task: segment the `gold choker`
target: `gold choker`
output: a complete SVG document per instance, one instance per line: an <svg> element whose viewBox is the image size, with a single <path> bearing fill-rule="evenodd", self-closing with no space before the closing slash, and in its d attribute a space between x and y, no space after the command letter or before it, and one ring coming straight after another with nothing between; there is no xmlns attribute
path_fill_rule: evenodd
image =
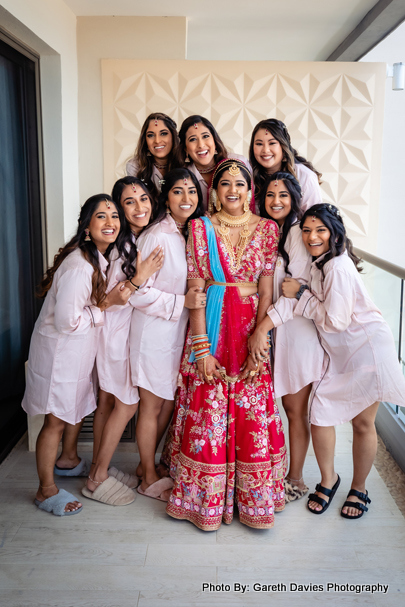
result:
<svg viewBox="0 0 405 607"><path fill-rule="evenodd" d="M226 226L233 227L239 227L249 223L250 219L251 219L252 213L250 210L243 213L242 215L236 216L231 215L227 213L222 209L216 213L216 217L220 223Z"/></svg>

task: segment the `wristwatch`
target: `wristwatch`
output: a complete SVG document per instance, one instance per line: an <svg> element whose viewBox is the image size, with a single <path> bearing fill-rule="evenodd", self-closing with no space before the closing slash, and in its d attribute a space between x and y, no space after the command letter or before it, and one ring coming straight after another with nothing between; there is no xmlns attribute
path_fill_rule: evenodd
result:
<svg viewBox="0 0 405 607"><path fill-rule="evenodd" d="M309 290L309 287L306 285L301 285L295 296L296 299L299 300L304 292L305 290Z"/></svg>

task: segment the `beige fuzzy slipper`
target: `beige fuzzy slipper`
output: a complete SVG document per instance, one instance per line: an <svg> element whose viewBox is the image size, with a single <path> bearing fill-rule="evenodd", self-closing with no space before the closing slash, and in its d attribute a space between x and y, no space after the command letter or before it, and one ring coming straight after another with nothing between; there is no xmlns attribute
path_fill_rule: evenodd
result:
<svg viewBox="0 0 405 607"><path fill-rule="evenodd" d="M109 476L116 478L117 480L121 482L128 487L132 489L137 488L141 481L138 476L123 472L114 467L110 467L108 471Z"/></svg>
<svg viewBox="0 0 405 607"><path fill-rule="evenodd" d="M135 499L134 492L124 484L110 475L106 480L101 483L94 491L90 491L86 486L82 488L81 492L85 497L110 505L119 506L131 504Z"/></svg>
<svg viewBox="0 0 405 607"><path fill-rule="evenodd" d="M285 495L285 502L288 503L300 499L309 492L309 488L304 484L304 488L300 488L295 484L292 483L289 479L285 479L284 483Z"/></svg>
<svg viewBox="0 0 405 607"><path fill-rule="evenodd" d="M162 501L166 502L169 500L170 494L174 484L172 478L164 477L154 483L152 483L144 492L139 485L136 491L141 495Z"/></svg>

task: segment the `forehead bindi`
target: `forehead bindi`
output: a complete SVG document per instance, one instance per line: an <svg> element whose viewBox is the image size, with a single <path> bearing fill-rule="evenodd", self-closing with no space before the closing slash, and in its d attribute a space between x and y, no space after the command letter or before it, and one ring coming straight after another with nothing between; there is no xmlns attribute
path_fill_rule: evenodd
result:
<svg viewBox="0 0 405 607"><path fill-rule="evenodd" d="M310 215L306 219L303 226L305 228L311 229L316 229L320 227L326 227L321 220L314 216Z"/></svg>

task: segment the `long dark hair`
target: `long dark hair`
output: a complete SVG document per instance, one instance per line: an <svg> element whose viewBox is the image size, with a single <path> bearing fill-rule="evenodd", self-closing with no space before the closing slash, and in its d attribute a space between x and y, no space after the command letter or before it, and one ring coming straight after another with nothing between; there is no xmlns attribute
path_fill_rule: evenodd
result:
<svg viewBox="0 0 405 607"><path fill-rule="evenodd" d="M93 267L91 300L97 305L103 302L106 296L106 281L103 276L99 263L98 250L96 246L92 240L86 241L86 230L90 223L92 217L101 202L106 200L113 203L118 213L121 226L125 220L121 206L115 203L109 195L105 194L98 194L87 199L81 209L78 221L78 226L76 235L63 247L61 247L55 256L53 265L49 268L39 286L37 295L44 298L52 285L55 273L67 256L75 250L79 248L87 262ZM109 255L116 243L111 243L104 254L105 259L109 259Z"/></svg>
<svg viewBox="0 0 405 607"><path fill-rule="evenodd" d="M290 259L285 247L285 243L289 232L292 226L297 223L301 216L300 204L301 198L301 188L296 178L288 172L277 172L266 177L259 199L259 212L260 216L276 221L269 215L266 209L266 197L268 188L271 182L278 180L283 182L291 197L291 208L290 212L285 219L283 224L282 231L278 246L278 251L285 263L285 273L291 275L288 269Z"/></svg>
<svg viewBox="0 0 405 607"><path fill-rule="evenodd" d="M179 133L180 145L180 149L182 164L184 165L187 154L186 145L186 134L189 128L196 124L202 123L210 132L213 137L215 143L216 153L214 157L215 164L228 157L228 152L218 133L212 123L205 117L198 115L192 115L185 119L182 124ZM192 164L192 159L189 159Z"/></svg>
<svg viewBox="0 0 405 607"><path fill-rule="evenodd" d="M184 231L184 235L187 241L189 221L196 219L204 215L203 195L198 181L195 175L186 168L179 168L171 171L166 175L162 189L157 202L156 217L147 228L148 229L154 225L161 222L167 214L167 202L169 193L177 181L185 179L191 179L197 191L198 199L197 207L192 215L188 219Z"/></svg>
<svg viewBox="0 0 405 607"><path fill-rule="evenodd" d="M261 121L254 127L249 148L249 159L252 167L256 191L256 196L260 196L267 174L266 170L256 159L254 153L254 141L256 133L261 129L265 129L269 131L273 137L280 143L283 151L283 157L281 171L290 173L296 178L295 167L296 164L303 164L317 175L320 184L322 175L315 169L311 162L306 159L302 156L292 147L291 140L287 127L282 121L273 118L269 118Z"/></svg>
<svg viewBox="0 0 405 607"><path fill-rule="evenodd" d="M130 279L135 275L136 267L137 248L132 233L130 223L124 218L119 237L116 242L116 247L120 256L123 260L122 269L127 278ZM112 196L114 202L122 208L121 201L122 193L127 185L134 185L141 188L150 199L152 210L152 219L156 204L144 182L137 178L132 176L126 176L116 181L113 187ZM124 216L125 213L123 209Z"/></svg>
<svg viewBox="0 0 405 607"><path fill-rule="evenodd" d="M353 262L358 272L363 271L359 264L363 261L353 253L353 245L346 232L342 217L337 207L328 203L317 204L309 208L304 214L300 222L301 230L303 227L306 219L310 216L316 217L327 227L330 232L329 249L324 258L315 264L321 271L324 277L323 267L331 258L342 255L346 250L349 257Z"/></svg>
<svg viewBox="0 0 405 607"><path fill-rule="evenodd" d="M162 120L172 136L172 148L168 156L167 165L167 172L182 165L180 151L180 146L179 137L177 133L177 124L172 118L165 114L160 112L156 112L150 114L146 119L142 126L136 149L134 153L134 159L138 168L138 172L137 177L146 184L153 198L157 198L159 192L152 180L152 175L154 162L154 158L149 151L146 140L146 135L150 121Z"/></svg>

